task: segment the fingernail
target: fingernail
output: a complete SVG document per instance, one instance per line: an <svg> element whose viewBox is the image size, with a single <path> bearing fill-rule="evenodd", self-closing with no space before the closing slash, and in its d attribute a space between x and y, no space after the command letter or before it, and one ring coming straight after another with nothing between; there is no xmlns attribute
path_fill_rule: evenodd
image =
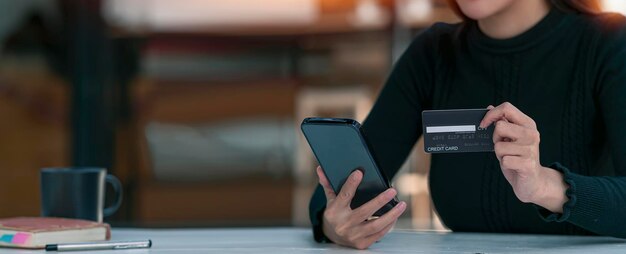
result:
<svg viewBox="0 0 626 254"><path fill-rule="evenodd" d="M354 180L358 180L360 176L361 175L359 170L356 171L352 173L352 177Z"/></svg>
<svg viewBox="0 0 626 254"><path fill-rule="evenodd" d="M394 197L397 193L395 189L389 189L385 191L385 196L389 198L390 198Z"/></svg>
<svg viewBox="0 0 626 254"><path fill-rule="evenodd" d="M397 205L399 209L404 209L406 207L406 203L403 201L402 201Z"/></svg>

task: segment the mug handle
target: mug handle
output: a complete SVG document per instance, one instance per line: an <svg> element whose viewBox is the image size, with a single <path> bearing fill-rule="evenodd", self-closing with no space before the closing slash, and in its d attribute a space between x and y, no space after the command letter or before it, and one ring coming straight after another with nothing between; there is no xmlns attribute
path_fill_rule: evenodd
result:
<svg viewBox="0 0 626 254"><path fill-rule="evenodd" d="M107 217L113 214L118 210L122 203L123 192L122 185L118 178L112 175L108 174L106 177L106 183L110 183L113 188L113 189L116 194L116 200L112 206L105 208L104 207L103 213L104 217Z"/></svg>

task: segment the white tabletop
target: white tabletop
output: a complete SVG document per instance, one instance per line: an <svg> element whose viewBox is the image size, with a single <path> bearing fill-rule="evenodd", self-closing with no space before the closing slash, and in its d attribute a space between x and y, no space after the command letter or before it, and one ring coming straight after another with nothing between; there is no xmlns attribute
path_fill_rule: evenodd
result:
<svg viewBox="0 0 626 254"><path fill-rule="evenodd" d="M570 254L579 253L626 253L626 240L606 237L536 235L491 234L471 233L448 233L405 231L392 231L381 241L375 244L366 251L361 251L345 248L332 244L318 244L313 241L311 230L307 228L247 228L239 229L114 229L112 233L113 240L137 240L150 239L154 242L151 249L104 251L94 252L98 254L119 254L130 253L134 254L151 253L180 253L184 254L205 253L322 253L472 253L566 253ZM1 254L15 254L46 253L42 250L38 251L11 249L0 249ZM71 254L79 254L88 252L61 252Z"/></svg>

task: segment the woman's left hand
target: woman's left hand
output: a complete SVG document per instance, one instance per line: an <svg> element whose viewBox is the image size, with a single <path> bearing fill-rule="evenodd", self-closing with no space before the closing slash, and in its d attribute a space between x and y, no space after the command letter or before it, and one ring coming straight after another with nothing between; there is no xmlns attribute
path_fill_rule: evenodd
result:
<svg viewBox="0 0 626 254"><path fill-rule="evenodd" d="M493 137L494 149L504 176L511 185L518 199L523 202L536 204L556 213L562 213L562 206L567 200L565 193L568 187L564 181L561 173L553 169L541 166L539 155L540 134L534 120L522 112L510 103L506 102L496 107L491 106L480 124L480 128L486 128L493 123L495 127Z"/></svg>

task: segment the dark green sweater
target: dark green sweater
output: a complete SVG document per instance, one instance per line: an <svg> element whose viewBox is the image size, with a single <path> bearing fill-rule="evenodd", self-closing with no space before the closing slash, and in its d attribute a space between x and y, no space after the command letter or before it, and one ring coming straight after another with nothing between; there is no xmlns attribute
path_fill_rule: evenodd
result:
<svg viewBox="0 0 626 254"><path fill-rule="evenodd" d="M540 157L542 165L551 167L564 173L564 180L570 186L566 193L570 200L563 206L563 214L553 214L532 204L525 204L517 199L502 173L495 153L433 154L430 174L430 189L435 208L445 225L455 231L566 234L596 234L626 238L626 18L616 14L587 15L568 13L554 9L541 21L528 31L511 39L499 40L489 38L480 31L475 22L463 24L437 24L417 36L395 66L375 105L363 126L374 154L387 177L393 177L422 133L421 111L431 109L483 108L509 101L535 120L541 134ZM324 194L319 185L310 202L310 215L316 240L321 241L321 217L326 204Z"/></svg>

